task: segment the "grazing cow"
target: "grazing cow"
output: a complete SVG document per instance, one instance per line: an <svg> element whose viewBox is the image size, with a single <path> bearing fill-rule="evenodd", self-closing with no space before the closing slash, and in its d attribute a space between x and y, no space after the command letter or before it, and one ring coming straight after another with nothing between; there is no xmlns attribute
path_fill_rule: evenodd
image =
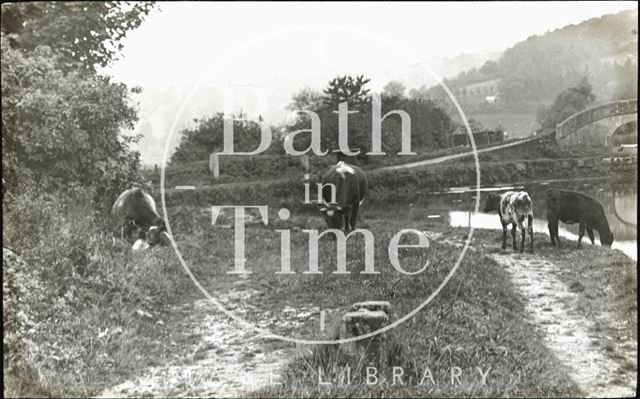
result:
<svg viewBox="0 0 640 399"><path fill-rule="evenodd" d="M521 230L521 245L520 252L524 252L526 232L528 229L530 237L530 249L533 253L533 210L532 201L527 192L522 191L518 192L512 191L508 191L499 195L492 193L488 195L483 212L498 211L503 230L503 237L502 250L506 249L507 231L508 225L512 223L512 233L513 249L517 251L516 236L516 226Z"/></svg>
<svg viewBox="0 0 640 399"><path fill-rule="evenodd" d="M330 166L324 174L322 180L322 194L323 202L319 208L324 214L326 222L329 228L336 229L344 229L346 233L356 228L356 221L360 205L361 205L368 190L368 182L365 174L359 167L345 163L344 161L339 161L337 164Z"/></svg>
<svg viewBox="0 0 640 399"><path fill-rule="evenodd" d="M578 248L581 248L581 242L586 230L592 244L594 244L594 238L593 229L598 231L602 246L610 246L615 241L603 208L599 201L594 198L584 194L572 191L551 189L547 191L545 197L548 226L552 245L560 247L560 242L558 234L558 221L568 224L579 223L579 231Z"/></svg>
<svg viewBox="0 0 640 399"><path fill-rule="evenodd" d="M145 248L147 242L149 246L160 244L166 245L168 241L168 236L163 218L158 215L155 203L152 197L140 187L136 187L124 191L115 202L111 212L113 219L119 223L120 234L122 238L130 242L137 238L136 243L133 245L137 248Z"/></svg>

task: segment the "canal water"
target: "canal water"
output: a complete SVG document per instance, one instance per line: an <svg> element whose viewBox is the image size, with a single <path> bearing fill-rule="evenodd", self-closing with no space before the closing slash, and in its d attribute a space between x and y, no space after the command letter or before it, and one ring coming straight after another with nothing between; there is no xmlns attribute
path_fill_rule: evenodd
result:
<svg viewBox="0 0 640 399"><path fill-rule="evenodd" d="M460 187L440 192L422 193L409 205L413 208L427 210L430 218L438 218L456 227L472 226L476 228L494 229L501 230L502 227L496 212L486 214L481 212L484 205L484 195L489 192L501 192L509 190L523 190L528 192L534 204L534 231L548 235L545 200L545 191L551 188L573 190L590 195L598 199L604 207L609 224L615 238L612 247L620 250L637 261L637 186L635 182L624 184L613 184L603 179L584 179L579 181L567 181L557 180L541 181L531 184L511 186L483 187L481 191L481 200L479 212L474 213L476 190L472 187ZM578 224L568 225L560 223L559 234L566 244L575 245L578 238ZM592 245L586 234L583 238L583 245ZM598 233L594 232L596 245L600 245ZM568 244L567 240L575 241Z"/></svg>

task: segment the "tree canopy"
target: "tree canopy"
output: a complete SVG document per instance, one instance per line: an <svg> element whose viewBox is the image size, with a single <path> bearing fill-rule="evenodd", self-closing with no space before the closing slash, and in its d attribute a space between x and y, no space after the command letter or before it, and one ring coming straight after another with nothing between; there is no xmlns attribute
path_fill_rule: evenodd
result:
<svg viewBox="0 0 640 399"><path fill-rule="evenodd" d="M554 129L556 125L572 115L587 108L596 98L592 91L592 87L587 78L584 76L576 86L565 90L558 95L553 103L550 107L539 109L537 117L538 121L543 128Z"/></svg>
<svg viewBox="0 0 640 399"><path fill-rule="evenodd" d="M128 31L137 27L152 6L148 3L135 3L43 2L6 4L2 6L2 110L3 177L9 190L20 190L29 187L45 191L81 188L95 194L94 200L109 202L130 181L138 178L139 154L129 148L138 138L122 134L124 129L131 129L137 118L137 110L130 100L130 93L139 90L127 88L124 84L112 82L110 77L96 73L95 67L105 65L114 59L122 47L122 40Z"/></svg>
<svg viewBox="0 0 640 399"><path fill-rule="evenodd" d="M337 77L331 80L321 94L310 89L304 89L294 96L288 109L304 109L313 111L319 116L321 124L323 150L338 150L338 104L347 101L349 110L358 112L348 115L348 145L353 150L360 149L360 158L366 158L365 153L371 150L372 115L370 90L365 86L370 80L361 75L354 77L347 75ZM432 101L422 98L410 98L405 95L406 88L398 82L390 82L384 87L381 97L381 106L382 116L393 110L401 110L407 112L411 118L412 146L413 151L445 147L449 146L449 135L454 128L451 119ZM401 150L401 121L398 115L390 115L383 120L382 137L383 151L390 155L395 154ZM305 115L299 115L296 123L288 127L289 132L310 128L310 119ZM310 145L310 135L298 134L294 140L294 149L303 150Z"/></svg>
<svg viewBox="0 0 640 399"><path fill-rule="evenodd" d="M93 70L96 65L105 66L116 57L123 47L122 41L128 32L138 27L152 8L153 2L28 2L2 5L1 30L10 41L12 47L27 51L33 50L39 46L48 46L55 49L59 59L67 68L82 67Z"/></svg>

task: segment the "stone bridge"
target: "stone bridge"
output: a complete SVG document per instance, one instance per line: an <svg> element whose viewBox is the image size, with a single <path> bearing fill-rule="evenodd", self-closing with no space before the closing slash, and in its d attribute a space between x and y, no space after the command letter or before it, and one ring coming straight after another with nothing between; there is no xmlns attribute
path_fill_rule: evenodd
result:
<svg viewBox="0 0 640 399"><path fill-rule="evenodd" d="M556 140L561 145L570 145L576 142L580 142L580 138L574 135L579 129L598 121L605 119L611 119L615 127L607 132L603 142L608 144L613 131L617 128L632 121L637 121L637 99L633 99L602 104L581 111L572 115L560 123L556 127Z"/></svg>

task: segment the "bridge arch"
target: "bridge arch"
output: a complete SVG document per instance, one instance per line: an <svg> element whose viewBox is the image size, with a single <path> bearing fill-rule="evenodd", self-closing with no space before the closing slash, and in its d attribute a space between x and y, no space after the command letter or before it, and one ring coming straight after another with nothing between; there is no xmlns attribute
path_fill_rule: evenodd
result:
<svg viewBox="0 0 640 399"><path fill-rule="evenodd" d="M634 120L621 125L613 132L612 137L612 145L616 146L624 144L637 144L637 120Z"/></svg>
<svg viewBox="0 0 640 399"><path fill-rule="evenodd" d="M568 138L575 133L578 129L603 119L614 118L618 121L618 127L623 125L633 120L637 121L637 99L618 101L597 105L574 114L556 125L556 140L561 146L569 143Z"/></svg>

